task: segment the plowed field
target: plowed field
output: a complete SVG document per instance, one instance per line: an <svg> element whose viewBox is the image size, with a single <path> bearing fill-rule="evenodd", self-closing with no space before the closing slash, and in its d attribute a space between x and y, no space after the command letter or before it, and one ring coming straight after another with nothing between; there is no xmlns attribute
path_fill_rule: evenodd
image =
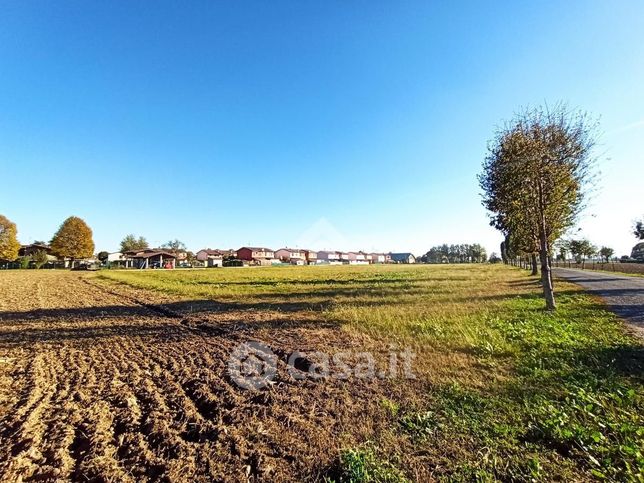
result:
<svg viewBox="0 0 644 483"><path fill-rule="evenodd" d="M0 414L1 421L0 472L3 481L38 479L109 479L117 481L212 479L239 481L249 478L281 479L316 478L336 456L345 426L353 433L372 432L369 406L379 409L368 382L341 382L323 386L311 381L297 381L277 375L270 388L258 393L241 390L227 377L226 362L236 344L256 337L254 323L281 325L271 342L284 350L313 349L330 343L355 344L347 334L310 320L291 319L283 325L268 313L227 313L215 324L188 314L192 307L174 303L172 310L163 309L163 300L156 306L148 305L153 294L143 294L122 287L107 289L84 276L72 273L29 273L27 277L17 272L2 275L0 347L1 351ZM147 295L146 306L135 299Z"/></svg>
<svg viewBox="0 0 644 483"><path fill-rule="evenodd" d="M558 312L544 313L538 282L519 269L490 265L475 266L306 267L177 271L103 271L99 273L23 270L0 272L0 481L388 481L586 481L602 478L618 481L644 479L644 353L640 341L628 335L619 319L573 284L557 283ZM276 364L274 376L255 388L242 386L230 358L248 341L268 347ZM412 374L380 372L402 348L413 350ZM317 377L324 354L331 356L331 369ZM364 353L371 354L377 370L364 372ZM347 378L337 371L342 362L350 368Z"/></svg>

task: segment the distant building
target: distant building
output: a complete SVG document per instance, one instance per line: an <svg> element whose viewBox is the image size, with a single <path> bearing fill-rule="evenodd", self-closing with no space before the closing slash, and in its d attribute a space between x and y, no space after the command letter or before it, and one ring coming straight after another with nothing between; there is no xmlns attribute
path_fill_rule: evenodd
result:
<svg viewBox="0 0 644 483"><path fill-rule="evenodd" d="M275 259L273 250L262 247L243 247L237 250L237 259L256 265L271 265Z"/></svg>
<svg viewBox="0 0 644 483"><path fill-rule="evenodd" d="M196 254L196 259L204 263L206 267L222 267L225 255L225 251L214 249L208 249L199 250Z"/></svg>
<svg viewBox="0 0 644 483"><path fill-rule="evenodd" d="M317 259L318 263L327 264L337 265L342 263L341 259L340 252L334 251L317 251Z"/></svg>
<svg viewBox="0 0 644 483"><path fill-rule="evenodd" d="M416 263L416 259L414 255L410 253L391 253L390 256L391 262L394 263L411 264Z"/></svg>
<svg viewBox="0 0 644 483"><path fill-rule="evenodd" d="M18 255L20 257L33 257L36 253L41 252L45 252L47 260L43 266L49 268L57 266L66 266L64 259L59 259L57 256L53 255L51 247L49 245L37 243L32 243L34 244L23 245L19 248Z"/></svg>
<svg viewBox="0 0 644 483"><path fill-rule="evenodd" d="M282 248L274 252L274 257L285 263L289 263L293 265L305 265L307 261L305 251L300 249L294 248Z"/></svg>
<svg viewBox="0 0 644 483"><path fill-rule="evenodd" d="M147 248L149 249L127 251L122 253L120 260L113 260L122 263L125 268L137 268L141 269L154 268L158 268L175 269L177 257L173 254L162 249ZM107 257L109 262L110 256L115 254L111 254ZM113 258L117 258L115 255Z"/></svg>
<svg viewBox="0 0 644 483"><path fill-rule="evenodd" d="M38 252L43 251L48 255L52 255L52 250L50 246L43 244L33 243L35 244L22 245L19 249L18 253L19 257L28 256L32 256ZM54 261L57 257L53 257Z"/></svg>
<svg viewBox="0 0 644 483"><path fill-rule="evenodd" d="M350 252L347 254L348 258L349 264L354 265L365 265L369 263L364 252Z"/></svg>
<svg viewBox="0 0 644 483"><path fill-rule="evenodd" d="M307 249L303 249L303 251L305 255L306 263L309 265L314 265L318 263L318 259L317 252L312 250Z"/></svg>
<svg viewBox="0 0 644 483"><path fill-rule="evenodd" d="M639 262L644 262L644 242L643 242L636 244L633 248L631 253L631 257Z"/></svg>

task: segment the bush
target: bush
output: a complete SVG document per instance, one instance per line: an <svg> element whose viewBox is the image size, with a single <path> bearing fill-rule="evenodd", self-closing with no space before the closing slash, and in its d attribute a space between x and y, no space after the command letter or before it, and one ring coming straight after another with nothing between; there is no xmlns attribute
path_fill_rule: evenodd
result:
<svg viewBox="0 0 644 483"><path fill-rule="evenodd" d="M30 256L24 256L19 258L19 265L21 269L28 269L32 260Z"/></svg>

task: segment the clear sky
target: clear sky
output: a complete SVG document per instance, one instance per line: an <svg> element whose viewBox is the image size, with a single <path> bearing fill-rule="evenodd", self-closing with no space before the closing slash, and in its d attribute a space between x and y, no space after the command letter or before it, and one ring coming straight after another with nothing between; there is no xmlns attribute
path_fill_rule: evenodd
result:
<svg viewBox="0 0 644 483"><path fill-rule="evenodd" d="M421 252L438 243L479 242L497 252L501 236L488 225L476 178L494 127L524 105L563 101L601 117L600 179L580 228L596 244L613 246L619 256L629 252L636 240L629 234L631 221L644 213L644 4L641 0L464 2L401 1L113 2L0 1L0 212L17 223L22 243L49 238L67 216L80 215L93 227L97 250L113 251L127 232L145 236L153 245L178 237L191 249L261 245L272 247L309 244L330 248Z"/></svg>

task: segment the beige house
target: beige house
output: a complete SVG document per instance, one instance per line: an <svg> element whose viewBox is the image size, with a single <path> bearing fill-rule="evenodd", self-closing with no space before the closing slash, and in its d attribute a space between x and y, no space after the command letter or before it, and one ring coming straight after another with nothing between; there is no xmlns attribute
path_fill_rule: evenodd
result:
<svg viewBox="0 0 644 483"><path fill-rule="evenodd" d="M369 263L367 260L366 255L364 252L350 252L346 255L348 255L349 264L354 265L365 265Z"/></svg>
<svg viewBox="0 0 644 483"><path fill-rule="evenodd" d="M307 262L307 256L305 251L300 249L294 248L282 248L277 250L276 250L274 254L275 258L285 263L289 263L295 265L305 265Z"/></svg>
<svg viewBox="0 0 644 483"><path fill-rule="evenodd" d="M305 258L308 265L314 265L318 263L318 259L317 252L312 250L304 249L306 250L303 250L305 254Z"/></svg>
<svg viewBox="0 0 644 483"><path fill-rule="evenodd" d="M220 250L214 249L201 249L196 254L196 259L204 263L206 267L223 267L224 252Z"/></svg>

